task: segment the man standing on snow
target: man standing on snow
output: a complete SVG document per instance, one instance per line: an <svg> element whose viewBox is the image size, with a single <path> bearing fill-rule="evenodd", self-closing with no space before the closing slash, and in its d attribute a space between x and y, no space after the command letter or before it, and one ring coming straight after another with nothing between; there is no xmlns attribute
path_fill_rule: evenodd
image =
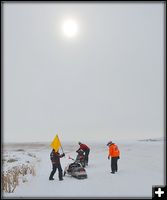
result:
<svg viewBox="0 0 167 200"><path fill-rule="evenodd" d="M64 157L65 156L64 152L61 156L58 151L56 152L55 152L54 148L50 154L50 158L52 163L52 169L51 173L49 177L49 180L54 180L54 179L53 177L58 167L58 170L59 174L58 174L60 182L62 179L63 181L62 174L62 168L60 162L60 158Z"/></svg>
<svg viewBox="0 0 167 200"><path fill-rule="evenodd" d="M89 157L90 149L86 144L83 144L80 142L77 143L81 146L80 147L76 152L78 153L78 151L83 150L85 153L85 162L86 166L88 166L88 162L89 158L87 157Z"/></svg>
<svg viewBox="0 0 167 200"><path fill-rule="evenodd" d="M118 156L120 156L120 152L117 145L111 141L109 142L108 142L107 146L109 147L109 151L108 158L109 160L111 156L111 173L113 173L113 174L118 171L118 169L117 162L120 157Z"/></svg>

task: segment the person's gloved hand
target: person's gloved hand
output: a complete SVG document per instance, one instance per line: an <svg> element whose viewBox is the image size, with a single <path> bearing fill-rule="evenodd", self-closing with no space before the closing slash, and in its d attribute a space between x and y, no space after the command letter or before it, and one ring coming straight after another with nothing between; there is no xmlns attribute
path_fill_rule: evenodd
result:
<svg viewBox="0 0 167 200"><path fill-rule="evenodd" d="M120 156L118 156L118 159L120 159Z"/></svg>
<svg viewBox="0 0 167 200"><path fill-rule="evenodd" d="M63 153L62 155L64 158L65 154L65 153Z"/></svg>
<svg viewBox="0 0 167 200"><path fill-rule="evenodd" d="M110 156L108 156L108 159L110 159Z"/></svg>

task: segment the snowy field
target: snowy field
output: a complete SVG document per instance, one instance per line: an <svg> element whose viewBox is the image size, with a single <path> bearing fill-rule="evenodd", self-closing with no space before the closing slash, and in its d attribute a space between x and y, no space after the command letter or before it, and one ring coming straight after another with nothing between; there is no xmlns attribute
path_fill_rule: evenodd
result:
<svg viewBox="0 0 167 200"><path fill-rule="evenodd" d="M152 198L152 185L165 185L165 154L164 140L144 140L142 141L115 141L119 147L121 153L120 160L118 160L118 171L115 175L110 173L110 162L107 157L108 155L108 150L106 144L94 143L87 143L91 149L89 159L89 166L85 168L88 176L88 179L79 180L69 176L65 176L63 181L58 181L58 171L56 172L54 181L49 181L48 178L52 168L49 156L51 149L48 144L28 144L8 145L3 147L3 169L4 171L13 166L23 163L32 164L35 166L36 174L35 176L27 175L27 181L21 181L14 191L13 193L3 193L3 197L35 197L74 198L94 198L113 198L118 197L123 198L132 197L136 198L145 197ZM75 152L79 147L77 143L76 144L70 143L72 144L63 144L64 151L67 155L63 158L61 158L61 164L63 169L68 165L66 164L73 162L68 156L75 158L77 154ZM13 162L9 162L7 161L13 157Z"/></svg>

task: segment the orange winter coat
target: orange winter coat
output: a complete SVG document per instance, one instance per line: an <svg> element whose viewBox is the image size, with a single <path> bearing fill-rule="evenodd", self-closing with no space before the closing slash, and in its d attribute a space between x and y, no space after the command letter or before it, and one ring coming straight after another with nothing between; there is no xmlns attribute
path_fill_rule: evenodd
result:
<svg viewBox="0 0 167 200"><path fill-rule="evenodd" d="M113 143L113 145L112 143L109 147L109 156L113 157L117 157L120 156L120 152L117 145Z"/></svg>

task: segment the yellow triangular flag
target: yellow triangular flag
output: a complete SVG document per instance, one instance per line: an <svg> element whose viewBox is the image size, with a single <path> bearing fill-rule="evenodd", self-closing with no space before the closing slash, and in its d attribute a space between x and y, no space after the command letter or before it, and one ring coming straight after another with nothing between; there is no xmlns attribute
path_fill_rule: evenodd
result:
<svg viewBox="0 0 167 200"><path fill-rule="evenodd" d="M58 137L58 135L56 135L50 146L54 149L55 149L56 153L58 151L61 146L61 143Z"/></svg>

